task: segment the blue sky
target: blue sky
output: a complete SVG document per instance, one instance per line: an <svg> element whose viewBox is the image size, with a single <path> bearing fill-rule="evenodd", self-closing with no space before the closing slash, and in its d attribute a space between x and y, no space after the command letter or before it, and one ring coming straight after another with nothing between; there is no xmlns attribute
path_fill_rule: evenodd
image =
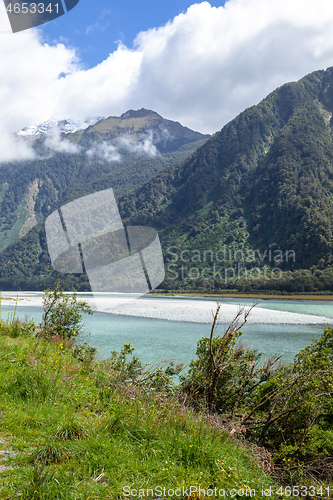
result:
<svg viewBox="0 0 333 500"><path fill-rule="evenodd" d="M104 0L80 0L79 4L65 15L38 28L12 34L3 2L0 1L0 161L31 158L31 151L26 144L19 143L11 134L27 126L39 124L47 120L72 118L80 121L97 117L118 116L130 109L147 108L202 133L214 133L246 108L256 104L279 86L298 79L311 72L333 66L333 0L240 0L191 2L187 0L142 0L124 0L114 3Z"/></svg>
<svg viewBox="0 0 333 500"><path fill-rule="evenodd" d="M187 8L195 2L188 0L123 0L119 1L93 0L80 0L79 4L67 14L45 25L42 29L46 40L52 43L64 39L69 46L74 46L83 63L88 67L92 67L106 59L115 48L116 44L120 41L128 47L131 47L138 32L161 26L182 12L186 12ZM225 0L211 0L210 5L218 7L225 4Z"/></svg>

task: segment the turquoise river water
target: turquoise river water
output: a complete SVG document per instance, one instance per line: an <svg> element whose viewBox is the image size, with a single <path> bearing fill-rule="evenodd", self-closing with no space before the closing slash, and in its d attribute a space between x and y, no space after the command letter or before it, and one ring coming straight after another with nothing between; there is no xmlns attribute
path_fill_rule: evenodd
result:
<svg viewBox="0 0 333 500"><path fill-rule="evenodd" d="M85 316L84 320L85 340L90 339L91 345L97 346L100 358L107 358L112 350L119 350L123 344L131 342L136 353L143 363L151 363L156 361L173 359L188 364L195 356L197 341L204 336L209 336L211 324L192 323L191 321L175 321L164 319L155 319L148 317L140 317L126 316L100 312L95 312L93 316ZM287 362L292 360L295 355L300 349L309 344L314 336L319 336L327 325L333 325L333 301L264 300L256 300L257 307L274 311L283 311L287 313L302 313L299 324L268 324L260 321L255 324L246 324L243 328L243 342L252 347L257 348L267 356L277 353L283 355L283 360ZM16 309L16 315L21 318L28 316L37 322L41 322L42 308L33 306L26 307L18 305ZM222 304L252 305L254 300L234 299L226 299L221 299ZM311 315L328 318L324 325L322 321L317 324L307 324L307 315ZM193 301L194 308L208 298L190 298L185 299ZM8 313L8 307L2 306L2 317L5 318ZM222 333L226 325L218 325L217 334ZM158 304L162 308L168 299L164 297ZM178 301L185 300L179 296Z"/></svg>

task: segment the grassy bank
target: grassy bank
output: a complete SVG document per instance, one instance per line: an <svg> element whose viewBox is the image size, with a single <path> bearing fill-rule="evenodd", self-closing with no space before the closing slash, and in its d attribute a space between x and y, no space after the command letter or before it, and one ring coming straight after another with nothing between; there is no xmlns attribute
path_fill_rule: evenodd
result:
<svg viewBox="0 0 333 500"><path fill-rule="evenodd" d="M108 361L96 362L74 357L73 344L57 338L36 338L36 327L31 323L24 325L12 319L0 324L0 448L8 458L0 462L0 498L43 499L107 499L138 498L132 490L143 490L141 498L154 498L161 490L145 491L160 486L167 489L161 496L167 498L204 498L202 490L215 489L228 492L232 489L240 492L239 498L252 491L252 498L263 498L262 490L271 487L273 492L279 488L255 463L253 450L233 437L215 421L193 414L171 397L121 382L117 373ZM202 488L201 495L193 488ZM271 498L283 498L273 493ZM167 494L167 490L175 490L173 494Z"/></svg>
<svg viewBox="0 0 333 500"><path fill-rule="evenodd" d="M269 300L273 299L288 300L296 300L329 301L333 301L333 294L283 294L249 293L223 293L215 294L202 292L198 291L186 292L181 291L177 292L162 292L160 291L151 293L151 295L176 296L192 297L196 297L227 298L257 299Z"/></svg>

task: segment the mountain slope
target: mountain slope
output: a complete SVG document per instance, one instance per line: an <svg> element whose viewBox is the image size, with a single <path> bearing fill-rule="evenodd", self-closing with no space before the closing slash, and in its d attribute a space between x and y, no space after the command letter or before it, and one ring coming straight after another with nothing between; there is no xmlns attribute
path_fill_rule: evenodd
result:
<svg viewBox="0 0 333 500"><path fill-rule="evenodd" d="M278 287L291 290L296 276L298 286L307 290L314 289L333 290L332 254L333 246L332 230L333 208L333 67L325 71L317 71L296 82L287 84L279 88L257 105L246 110L215 134L182 163L169 165L136 191L124 195L118 200L122 217L126 224L151 225L159 231L167 263L167 278L164 285L171 288L197 288L220 289L226 287ZM51 276L40 261L42 252L36 253L37 264L33 263L30 255L29 271L23 266L18 274L23 280L26 272L31 276L35 268L37 275L44 269L44 276ZM3 279L15 271L10 271L6 262L15 260L18 247L13 247L0 256ZM121 120L132 120L131 115ZM91 133L88 128L82 135ZM159 119L153 114L150 119Z"/></svg>
<svg viewBox="0 0 333 500"><path fill-rule="evenodd" d="M34 129L32 135L27 133L20 138L33 146L36 158L32 161L9 163L0 165L0 250L26 234L36 223L40 222L55 209L69 201L94 191L112 187L118 196L139 187L163 169L166 165L181 162L209 137L182 126L178 123L167 120L152 111L143 109L139 111L129 111L121 117L112 117L100 120L84 129L76 132L63 134L50 123Z"/></svg>
<svg viewBox="0 0 333 500"><path fill-rule="evenodd" d="M295 83L286 84L272 93L257 106L247 109L204 144L184 166L168 168L133 195L126 196L121 201L123 212L129 223L151 224L159 230L164 244L167 266L167 287L195 289L199 287L210 290L231 287L248 290L269 288L293 291L333 290L332 254L333 176L332 112L333 108L333 68L316 72ZM295 271L312 268L309 272Z"/></svg>
<svg viewBox="0 0 333 500"><path fill-rule="evenodd" d="M311 74L296 83L287 84L273 92L257 106L247 109L204 144L183 166L167 169L139 190L136 196L130 195L121 200L124 215L132 222L137 221L156 224L167 243L177 238L183 247L194 248L200 235L207 249L224 244L235 243L239 237L240 243L264 250L270 245L285 249L293 249L296 253L295 267L306 267L316 264L322 259L330 263L332 254L333 180L333 143L332 139L333 81L333 68ZM225 237L219 237L220 231L228 233ZM172 219L172 229L169 224Z"/></svg>
<svg viewBox="0 0 333 500"><path fill-rule="evenodd" d="M111 117L99 121L95 124L76 134L81 143L85 143L94 140L112 140L116 139L120 136L130 136L132 140L137 141L149 138L156 147L160 153L167 153L177 150L185 144L189 143L193 143L209 137L183 126L178 122L171 121L163 118L155 112L143 108L139 110L130 110L118 117Z"/></svg>

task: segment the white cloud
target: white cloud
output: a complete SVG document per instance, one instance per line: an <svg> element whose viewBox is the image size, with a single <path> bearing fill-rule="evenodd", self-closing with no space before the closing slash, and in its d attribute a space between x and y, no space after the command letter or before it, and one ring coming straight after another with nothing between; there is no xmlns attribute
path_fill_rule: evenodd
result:
<svg viewBox="0 0 333 500"><path fill-rule="evenodd" d="M60 129L56 126L48 130L43 145L45 147L52 152L56 152L72 154L78 154L80 151L80 147L76 144L71 143L68 139L61 139Z"/></svg>
<svg viewBox="0 0 333 500"><path fill-rule="evenodd" d="M103 9L98 19L98 21L86 27L86 34L89 34L100 31L105 31L106 28L110 25L110 21L105 21L105 18L111 15L112 11L108 9Z"/></svg>
<svg viewBox="0 0 333 500"><path fill-rule="evenodd" d="M118 115L129 109L147 108L156 110L160 114L201 132L214 132L248 106L255 104L278 86L288 81L295 80L312 71L333 65L333 0L229 0L224 7L213 7L207 2L194 5L165 25L139 34L132 49L120 44L108 58L95 67L87 70L78 66L74 51L63 44L52 46L44 44L37 31L33 30L19 34L1 34L0 65L1 70L0 91L1 127L5 132L1 140L4 145L0 152L0 158L6 156L13 144L7 147L5 138L9 132L53 118L63 119L69 117L84 119L96 116ZM67 75L59 79L60 74Z"/></svg>
<svg viewBox="0 0 333 500"><path fill-rule="evenodd" d="M16 34L8 33L10 28L8 19L4 9L4 5L1 1L0 8L0 66L1 70L0 87L0 105L1 113L0 124L1 134L0 161L8 161L8 159L32 159L34 155L30 147L21 139L12 137L12 133L27 126L43 122L55 114L62 95L65 90L65 80L57 78L60 73L70 73L77 70L77 62L74 50L68 49L62 44L51 46L42 43L36 31L31 30Z"/></svg>
<svg viewBox="0 0 333 500"><path fill-rule="evenodd" d="M319 0L315 3L310 0L231 0L224 7L214 8L208 2L192 5L185 14L180 15L164 27L142 33L137 37L136 48L142 52L140 79L137 84L144 106L150 96L149 105L164 115L170 107L168 115L200 131L215 131L249 105L255 104L276 87L288 81L299 78L311 71L333 65L333 1Z"/></svg>
<svg viewBox="0 0 333 500"><path fill-rule="evenodd" d="M32 148L30 143L21 138L20 138L8 133L0 123L0 162L10 162L18 160L32 160L36 158L36 156Z"/></svg>
<svg viewBox="0 0 333 500"><path fill-rule="evenodd" d="M112 162L116 162L121 160L121 157L116 148L116 147L104 141L103 142L94 144L90 149L86 151L87 155L103 161Z"/></svg>
<svg viewBox="0 0 333 500"><path fill-rule="evenodd" d="M155 156L159 153L156 147L153 143L153 134L149 133L139 141L135 141L128 136L121 136L117 141L119 148L133 154L142 155Z"/></svg>
<svg viewBox="0 0 333 500"><path fill-rule="evenodd" d="M112 144L105 141L98 143L94 143L86 152L87 155L94 158L109 162L116 162L120 161L122 157L122 153L133 154L139 156L156 156L158 153L157 147L153 144L153 133L147 134L139 140L135 141L129 136L122 135Z"/></svg>

